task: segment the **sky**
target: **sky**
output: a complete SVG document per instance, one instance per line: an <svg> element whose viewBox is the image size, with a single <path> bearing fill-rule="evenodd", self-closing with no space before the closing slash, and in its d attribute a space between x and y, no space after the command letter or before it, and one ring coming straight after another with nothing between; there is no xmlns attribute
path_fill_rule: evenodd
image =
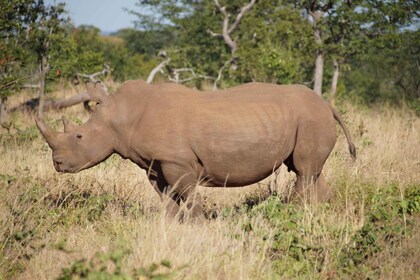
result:
<svg viewBox="0 0 420 280"><path fill-rule="evenodd" d="M104 33L113 32L123 28L134 27L133 21L137 18L123 10L123 8L127 8L131 10L139 10L139 8L135 6L136 0L54 0L45 0L47 4L62 2L66 3L66 9L69 13L69 15L76 26L83 25L93 25L99 28Z"/></svg>

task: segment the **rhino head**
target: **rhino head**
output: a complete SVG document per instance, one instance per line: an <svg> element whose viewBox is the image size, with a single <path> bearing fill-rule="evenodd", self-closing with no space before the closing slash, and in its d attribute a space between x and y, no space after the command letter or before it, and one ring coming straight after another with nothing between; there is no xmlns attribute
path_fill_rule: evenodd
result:
<svg viewBox="0 0 420 280"><path fill-rule="evenodd" d="M94 112L92 117L83 125L78 125L71 123L63 116L62 119L64 127L64 132L57 132L48 127L43 120L37 118L36 123L38 128L52 150L52 158L55 169L59 172L75 173L93 166L103 161L111 155L114 151L114 139L113 134L107 125L103 122L101 112ZM103 94L103 90L98 86L87 84L87 91L92 100L101 103L106 103L110 97Z"/></svg>

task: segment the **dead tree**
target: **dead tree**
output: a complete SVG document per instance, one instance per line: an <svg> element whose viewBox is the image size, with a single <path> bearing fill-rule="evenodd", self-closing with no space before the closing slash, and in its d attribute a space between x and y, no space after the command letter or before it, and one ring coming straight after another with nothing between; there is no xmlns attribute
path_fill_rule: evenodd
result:
<svg viewBox="0 0 420 280"><path fill-rule="evenodd" d="M193 68L171 68L169 65L171 58L167 56L166 51L160 51L158 56L165 58L166 59L159 64L150 72L146 81L149 84L153 82L155 75L159 72L168 78L168 80L174 82L178 84L184 83L196 79L202 79L215 80L215 78L210 76L199 74L196 73ZM189 73L189 77L182 77L182 73Z"/></svg>
<svg viewBox="0 0 420 280"><path fill-rule="evenodd" d="M217 84L220 80L222 76L223 71L228 64L231 64L231 69L236 71L237 67L237 61L236 52L238 47L236 40L232 39L231 35L237 28L245 14L249 11L256 2L256 0L252 0L247 4L241 8L233 23L230 25L229 21L230 15L226 10L226 7L220 5L219 0L214 0L216 6L220 12L223 16L222 33L216 33L210 30L207 30L211 36L216 37L222 38L231 50L231 55L227 62L226 61L219 70L218 77L219 78L215 79L213 88L217 90Z"/></svg>
<svg viewBox="0 0 420 280"><path fill-rule="evenodd" d="M147 80L145 81L149 84L153 82L155 75L159 72L163 72L163 68L170 62L170 58L167 58L163 61L153 69L152 70L149 74Z"/></svg>
<svg viewBox="0 0 420 280"><path fill-rule="evenodd" d="M80 79L81 80L89 81L93 83L97 83L101 81L101 80L96 78L99 76L103 76L106 77L110 75L111 74L111 70L108 64L104 64L102 70L91 74L77 73L75 75L73 82L74 85L78 85L80 83Z"/></svg>

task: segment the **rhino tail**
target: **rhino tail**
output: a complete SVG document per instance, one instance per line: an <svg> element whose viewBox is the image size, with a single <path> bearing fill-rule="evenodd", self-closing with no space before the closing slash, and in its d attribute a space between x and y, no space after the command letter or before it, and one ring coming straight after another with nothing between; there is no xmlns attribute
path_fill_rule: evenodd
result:
<svg viewBox="0 0 420 280"><path fill-rule="evenodd" d="M339 124L342 128L345 135L346 136L349 147L349 151L353 159L356 159L356 148L353 142L352 141L351 136L341 116L338 112L332 105L327 102L328 105L333 114L334 118Z"/></svg>

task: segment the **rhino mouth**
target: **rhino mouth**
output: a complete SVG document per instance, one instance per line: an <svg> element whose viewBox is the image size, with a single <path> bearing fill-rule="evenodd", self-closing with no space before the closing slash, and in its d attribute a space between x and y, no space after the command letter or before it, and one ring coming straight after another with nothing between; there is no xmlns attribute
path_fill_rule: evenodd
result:
<svg viewBox="0 0 420 280"><path fill-rule="evenodd" d="M53 160L54 167L57 172L62 173L74 173L68 164L65 163L62 159L58 157L54 157Z"/></svg>

